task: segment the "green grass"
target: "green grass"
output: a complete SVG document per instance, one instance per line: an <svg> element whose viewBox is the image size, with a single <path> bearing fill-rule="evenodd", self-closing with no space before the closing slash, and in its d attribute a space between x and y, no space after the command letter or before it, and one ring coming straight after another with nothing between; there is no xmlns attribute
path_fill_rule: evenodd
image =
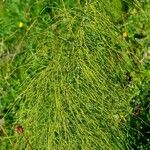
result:
<svg viewBox="0 0 150 150"><path fill-rule="evenodd" d="M134 120L134 108L138 105L134 102L138 100L142 108L149 106L149 102L148 95L141 93L149 93L149 68L148 66L149 60L147 56L141 64L143 54L147 52L149 48L149 34L150 30L149 23L149 6L150 2L144 3L139 1L129 2L117 0L86 1L67 1L60 0L50 2L45 0L37 1L28 0L25 2L18 0L13 1L7 0L0 3L1 14L0 17L0 26L1 24L0 34L1 40L0 59L0 103L1 115L5 120L5 124L1 128L0 144L2 150L10 149L25 150L23 149L59 150L125 150L137 148L142 149L148 149L149 143L145 139L147 146L139 148L136 136L137 133L132 130L140 130L138 125L135 129L134 128L139 120ZM149 111L143 112L141 118L145 119L143 126L147 124L146 128L149 127L149 121L145 118L149 116ZM16 134L15 129L17 124L21 125L24 129L24 133ZM128 32L128 36L125 39L122 35L123 32ZM136 37L141 34L145 36L140 39ZM23 22L23 27L19 27L19 22ZM147 130L142 133L138 133L140 138Z"/></svg>

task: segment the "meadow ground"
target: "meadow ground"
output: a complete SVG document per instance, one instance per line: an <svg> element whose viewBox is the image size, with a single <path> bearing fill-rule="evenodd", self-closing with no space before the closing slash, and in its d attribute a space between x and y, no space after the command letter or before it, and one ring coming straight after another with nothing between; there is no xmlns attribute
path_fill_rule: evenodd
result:
<svg viewBox="0 0 150 150"><path fill-rule="evenodd" d="M18 0L1 0L0 3L0 150L85 150L150 150L150 58L150 0L91 0L28 0L24 1Z"/></svg>

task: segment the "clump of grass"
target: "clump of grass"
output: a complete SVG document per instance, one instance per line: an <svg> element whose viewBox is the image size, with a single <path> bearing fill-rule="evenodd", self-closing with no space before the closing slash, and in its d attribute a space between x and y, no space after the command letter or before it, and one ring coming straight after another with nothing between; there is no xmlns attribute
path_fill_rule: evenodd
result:
<svg viewBox="0 0 150 150"><path fill-rule="evenodd" d="M52 149L56 150L67 149L84 149L88 150L103 149L110 149L114 150L119 149L129 149L129 144L126 139L125 128L126 117L131 112L130 101L136 92L131 83L130 86L126 80L126 75L131 69L134 64L125 61L129 59L126 53L128 45L125 40L120 38L120 30L114 24L111 18L113 15L118 20L118 15L112 7L113 14L108 13L107 7L104 3L105 1L97 2L99 1L86 2L86 5L83 5L78 2L72 6L61 1L58 8L53 8L52 16L49 16L49 9L43 8L42 3L36 4L36 12L32 7L28 7L29 1L24 9L28 11L22 21L25 25L18 30L12 29L16 37L18 33L19 41L13 41L16 51L12 51L13 56L7 63L10 71L6 71L7 73L6 86L11 88L10 93L12 99L9 104L7 102L7 112L4 117L6 118L13 113L13 118L11 123L11 127L5 129L7 134L3 139L2 147L6 147L17 149L29 149L33 146L33 149ZM19 124L24 127L24 134L31 146L30 146L22 136L14 134L14 128L15 124ZM27 23L25 19L32 15L32 11L36 15ZM115 6L121 11L121 2L117 7L115 2ZM11 97L5 97L4 100L8 99ZM2 77L6 77L5 72ZM15 92L11 91L15 88ZM20 22L21 19L16 22ZM11 137L11 131L13 136Z"/></svg>

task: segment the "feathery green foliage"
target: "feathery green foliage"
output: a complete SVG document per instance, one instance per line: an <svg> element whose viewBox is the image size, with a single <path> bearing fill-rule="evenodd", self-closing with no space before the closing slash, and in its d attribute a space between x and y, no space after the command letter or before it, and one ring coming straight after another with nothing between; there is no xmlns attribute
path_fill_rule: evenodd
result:
<svg viewBox="0 0 150 150"><path fill-rule="evenodd" d="M2 97L1 106L3 110L6 126L2 128L3 134L1 145L2 149L23 149L72 150L107 150L120 150L130 149L130 143L127 139L126 119L132 111L130 103L132 98L137 94L139 90L136 86L140 83L136 80L130 83L127 80L127 74L137 67L140 71L144 67L139 63L133 62L129 53L130 44L120 35L122 27L116 25L123 17L123 1L118 0L84 1L80 2L80 0L69 2L71 1L37 1L27 0L26 3L20 0L10 1L5 0L2 4L2 13L0 23L2 27L0 34L2 38L1 43L1 49L0 53L3 60L0 63L1 71L0 82L2 86ZM20 134L14 133L15 124L23 125L24 133ZM20 20L23 24L23 27L17 27Z"/></svg>

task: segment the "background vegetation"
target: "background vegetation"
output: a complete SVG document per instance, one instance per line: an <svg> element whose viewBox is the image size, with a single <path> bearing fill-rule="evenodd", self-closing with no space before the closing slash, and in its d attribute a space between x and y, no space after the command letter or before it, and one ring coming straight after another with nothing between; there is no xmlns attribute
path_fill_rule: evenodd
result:
<svg viewBox="0 0 150 150"><path fill-rule="evenodd" d="M150 0L130 0L91 0L54 0L28 0L24 1L18 0L6 0L0 2L0 87L0 149L5 150L13 149L22 150L26 149L57 150L108 150L129 150L133 149L144 150L150 149L150 132L149 128L150 124L150 69L149 65L150 47Z"/></svg>

